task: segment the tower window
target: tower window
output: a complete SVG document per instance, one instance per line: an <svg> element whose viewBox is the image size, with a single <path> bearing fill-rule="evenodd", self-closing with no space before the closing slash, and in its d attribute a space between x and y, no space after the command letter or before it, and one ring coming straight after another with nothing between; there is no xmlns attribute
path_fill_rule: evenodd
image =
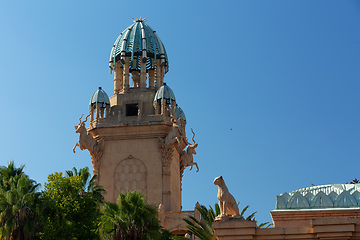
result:
<svg viewBox="0 0 360 240"><path fill-rule="evenodd" d="M134 104L126 104L126 116L137 116L138 114L138 104L136 103Z"/></svg>

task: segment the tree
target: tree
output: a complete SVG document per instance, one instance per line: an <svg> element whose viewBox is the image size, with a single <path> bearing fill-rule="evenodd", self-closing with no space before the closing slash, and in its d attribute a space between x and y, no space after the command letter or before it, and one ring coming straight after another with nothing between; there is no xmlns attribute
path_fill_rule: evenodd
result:
<svg viewBox="0 0 360 240"><path fill-rule="evenodd" d="M127 240L160 239L162 238L161 227L156 216L157 211L146 203L143 196L138 192L128 192L125 194L120 194L117 200L117 203L111 203L107 202L104 204L100 227L100 234L103 239L118 239Z"/></svg>
<svg viewBox="0 0 360 240"><path fill-rule="evenodd" d="M10 181L17 181L14 179L17 179L22 175L24 174L23 170L25 166L23 165L22 165L18 168L15 167L15 165L14 161L11 161L8 165L7 167L3 166L0 167L0 186L2 189L9 190L11 185Z"/></svg>
<svg viewBox="0 0 360 240"><path fill-rule="evenodd" d="M34 239L39 227L38 216L38 210L40 206L40 199L41 193L37 191L39 184L29 178L23 171L24 165L16 169L14 162L10 162L7 167L0 167L0 239L8 239L13 240L22 239L20 240Z"/></svg>
<svg viewBox="0 0 360 240"><path fill-rule="evenodd" d="M85 194L91 194L95 201L99 203L103 203L104 199L103 193L105 193L105 191L102 187L102 186L97 185L96 179L99 178L97 174L92 177L89 171L89 168L87 167L80 169L79 171L74 167L72 171L66 171L66 177L80 176L82 189L80 194L84 195Z"/></svg>
<svg viewBox="0 0 360 240"><path fill-rule="evenodd" d="M101 187L96 185L93 177L89 181L90 175L88 168L80 169L79 173L74 167L73 172L69 171L66 172L66 176L63 176L61 172L59 173L50 174L45 185L44 196L44 202L46 205L44 224L44 229L41 235L41 239L76 239L80 240L99 239L97 229L100 219L100 204L103 198L99 195L104 191Z"/></svg>

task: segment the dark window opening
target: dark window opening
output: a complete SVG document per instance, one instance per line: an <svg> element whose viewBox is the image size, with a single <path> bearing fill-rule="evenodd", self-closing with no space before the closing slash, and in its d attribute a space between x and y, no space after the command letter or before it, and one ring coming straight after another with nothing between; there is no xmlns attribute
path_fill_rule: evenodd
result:
<svg viewBox="0 0 360 240"><path fill-rule="evenodd" d="M135 104L127 104L126 107L126 116L137 116L138 114L138 105L137 103Z"/></svg>

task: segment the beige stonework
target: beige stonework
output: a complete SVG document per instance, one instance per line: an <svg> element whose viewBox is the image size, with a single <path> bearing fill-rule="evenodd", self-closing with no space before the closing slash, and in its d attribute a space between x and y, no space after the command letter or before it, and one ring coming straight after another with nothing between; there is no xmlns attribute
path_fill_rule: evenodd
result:
<svg viewBox="0 0 360 240"><path fill-rule="evenodd" d="M119 194L128 191L138 191L145 196L147 202L155 207L159 206L159 219L165 227L174 233L183 235L187 232L183 218L190 215L194 217L194 211L182 211L181 183L184 169L194 165L198 168L197 164L193 161L193 156L196 152L195 148L199 145L194 141L195 134L192 130L192 143L189 143L185 130L186 119L176 115L176 105L174 96L170 99L164 98L159 100L154 98L161 86L165 92L168 87L162 86L164 70L154 71L129 72L126 66L129 59L125 58L124 68L119 61L114 70L114 95L98 104L95 93L92 99L95 103L90 106L90 117L89 126L86 130L82 120L76 128L83 130L77 144L82 149L88 149L93 159L93 173L99 174L98 183L106 189L105 200L115 202ZM87 147L85 140L90 142L91 146ZM103 96L107 95L99 88ZM101 144L101 151L96 146ZM95 149L99 152L95 157Z"/></svg>
<svg viewBox="0 0 360 240"><path fill-rule="evenodd" d="M271 240L269 239L278 240L282 239L321 240L360 240L360 209L336 209L328 210L325 209L321 210L316 210L302 211L298 210L290 211L271 211L275 226L274 228L257 228L256 222L252 221L241 220L233 219L228 221L216 222L213 225L216 235L219 240L242 239Z"/></svg>

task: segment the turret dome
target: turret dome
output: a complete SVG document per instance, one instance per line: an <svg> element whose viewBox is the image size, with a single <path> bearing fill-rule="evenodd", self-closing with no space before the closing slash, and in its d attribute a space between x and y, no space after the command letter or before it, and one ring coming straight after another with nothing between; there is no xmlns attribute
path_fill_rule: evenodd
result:
<svg viewBox="0 0 360 240"><path fill-rule="evenodd" d="M185 114L181 108L177 105L175 107L175 117L178 118L179 118L186 121L186 117Z"/></svg>
<svg viewBox="0 0 360 240"><path fill-rule="evenodd" d="M167 54L163 44L155 31L149 26L145 23L146 19L135 19L133 24L124 30L116 40L112 48L109 61L109 67L113 70L115 66L119 61L122 66L125 62L125 57L130 57L130 63L129 65L130 71L140 71L141 66L140 62L141 58L144 63L146 62L146 69L155 69L156 60L159 59L161 66L165 67L165 73L167 72L169 67Z"/></svg>
<svg viewBox="0 0 360 240"><path fill-rule="evenodd" d="M159 101L164 100L162 99L166 100L166 103L169 104L173 101L176 102L175 96L171 88L164 83L165 84L161 86L156 93L154 99L154 105Z"/></svg>
<svg viewBox="0 0 360 240"><path fill-rule="evenodd" d="M110 103L109 98L105 91L100 87L99 88L99 89L95 91L92 97L91 98L89 105L89 107L96 107L98 103L100 103L100 107L105 109L106 105L110 106Z"/></svg>

